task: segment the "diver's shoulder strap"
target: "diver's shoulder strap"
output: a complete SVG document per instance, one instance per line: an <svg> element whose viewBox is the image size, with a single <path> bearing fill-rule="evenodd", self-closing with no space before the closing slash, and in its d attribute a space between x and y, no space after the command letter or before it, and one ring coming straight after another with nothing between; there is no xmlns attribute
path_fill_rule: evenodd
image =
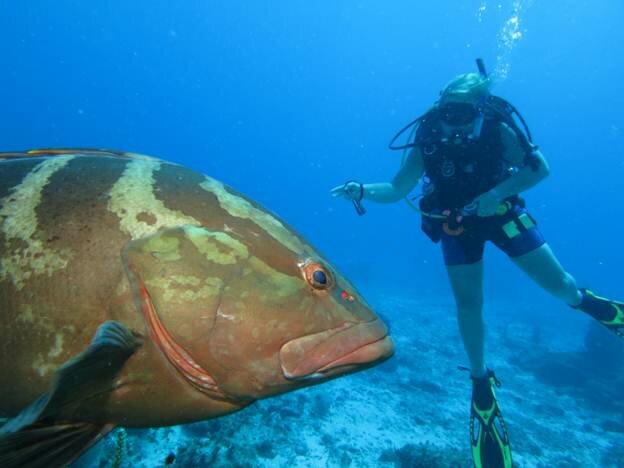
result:
<svg viewBox="0 0 624 468"><path fill-rule="evenodd" d="M538 160L535 156L535 152L538 147L533 142L530 130L525 120L516 107L502 97L494 95L490 95L487 100L486 105L486 112L489 117L504 123L515 133L525 151L525 163L535 169L539 164ZM521 126L517 123L516 119L520 122Z"/></svg>
<svg viewBox="0 0 624 468"><path fill-rule="evenodd" d="M525 120L514 105L503 98L495 95L490 95L486 102L486 111L490 117L502 121L511 127L523 141L533 145L532 135ZM522 129L520 127L514 118L514 116L518 119L522 126Z"/></svg>

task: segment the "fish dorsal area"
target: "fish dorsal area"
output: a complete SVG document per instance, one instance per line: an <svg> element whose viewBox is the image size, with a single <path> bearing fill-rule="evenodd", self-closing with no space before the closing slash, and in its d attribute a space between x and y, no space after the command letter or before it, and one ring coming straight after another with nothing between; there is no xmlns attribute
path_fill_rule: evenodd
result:
<svg viewBox="0 0 624 468"><path fill-rule="evenodd" d="M216 398L228 399L207 368L211 359L208 344L213 330L223 291L232 275L239 275L248 256L247 247L225 233L191 225L163 230L151 236L131 241L124 252L124 260L137 306L143 315L149 333L161 352L181 376L198 390Z"/></svg>

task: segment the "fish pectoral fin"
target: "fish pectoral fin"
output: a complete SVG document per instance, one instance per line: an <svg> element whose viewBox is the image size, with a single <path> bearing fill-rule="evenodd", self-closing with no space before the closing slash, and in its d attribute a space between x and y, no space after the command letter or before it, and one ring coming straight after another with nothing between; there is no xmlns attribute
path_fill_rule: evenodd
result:
<svg viewBox="0 0 624 468"><path fill-rule="evenodd" d="M114 379L121 369L126 361L137 349L142 343L141 338L119 322L107 321L98 327L95 335L87 349L61 366L52 385L50 398L41 417L53 417L60 414L66 417L69 408L112 389L114 385Z"/></svg>
<svg viewBox="0 0 624 468"><path fill-rule="evenodd" d="M56 373L48 391L23 410L0 427L0 466L59 466L67 464L74 460L96 441L112 429L113 425L78 421L71 417L76 409L87 400L104 394L114 388L114 379L128 359L141 344L141 339L122 324L109 320L100 326L87 349L62 365Z"/></svg>
<svg viewBox="0 0 624 468"><path fill-rule="evenodd" d="M79 422L59 422L50 423L39 422L25 427L16 432L0 435L0 465L4 468L37 468L66 466L77 458L85 451L113 429L113 424L102 424Z"/></svg>

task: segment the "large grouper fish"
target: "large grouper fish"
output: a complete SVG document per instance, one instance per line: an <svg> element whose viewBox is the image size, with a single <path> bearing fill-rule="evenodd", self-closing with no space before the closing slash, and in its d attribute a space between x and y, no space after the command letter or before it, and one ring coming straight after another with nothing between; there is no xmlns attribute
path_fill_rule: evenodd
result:
<svg viewBox="0 0 624 468"><path fill-rule="evenodd" d="M317 383L381 362L394 352L387 328L351 284L299 235L270 212L220 182L176 164L141 155L100 150L58 149L0 153L0 415L4 420L0 430L0 467L67 465L116 426L153 427L188 423L235 412L256 400Z"/></svg>

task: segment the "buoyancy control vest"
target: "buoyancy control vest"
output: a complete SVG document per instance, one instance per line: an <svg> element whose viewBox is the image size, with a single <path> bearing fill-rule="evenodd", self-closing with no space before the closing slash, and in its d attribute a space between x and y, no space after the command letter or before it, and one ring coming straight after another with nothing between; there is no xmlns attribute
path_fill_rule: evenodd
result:
<svg viewBox="0 0 624 468"><path fill-rule="evenodd" d="M442 129L439 109L437 103L428 112L411 122L396 134L390 143L389 148L395 150L406 150L413 147L418 147L423 157L425 173L425 182L419 208L424 211L441 210L458 210L470 203L479 195L493 188L517 169L511 166L504 158L505 147L502 142L501 132L505 124L516 136L525 153L524 164L537 170L540 161L536 156L537 146L533 144L530 131L524 120L515 107L503 98L490 94L480 108L483 119L477 135L446 135ZM408 130L415 127L414 138L403 145L395 146L397 139Z"/></svg>
<svg viewBox="0 0 624 468"><path fill-rule="evenodd" d="M431 110L430 115L423 119L417 131L415 141L422 154L425 176L424 196L421 200L421 209L428 211L435 209L459 209L469 204L479 195L493 188L509 175L510 167L503 157L505 149L501 137L501 121L485 117L480 136L477 140L464 135L456 134L445 135L435 110Z"/></svg>

